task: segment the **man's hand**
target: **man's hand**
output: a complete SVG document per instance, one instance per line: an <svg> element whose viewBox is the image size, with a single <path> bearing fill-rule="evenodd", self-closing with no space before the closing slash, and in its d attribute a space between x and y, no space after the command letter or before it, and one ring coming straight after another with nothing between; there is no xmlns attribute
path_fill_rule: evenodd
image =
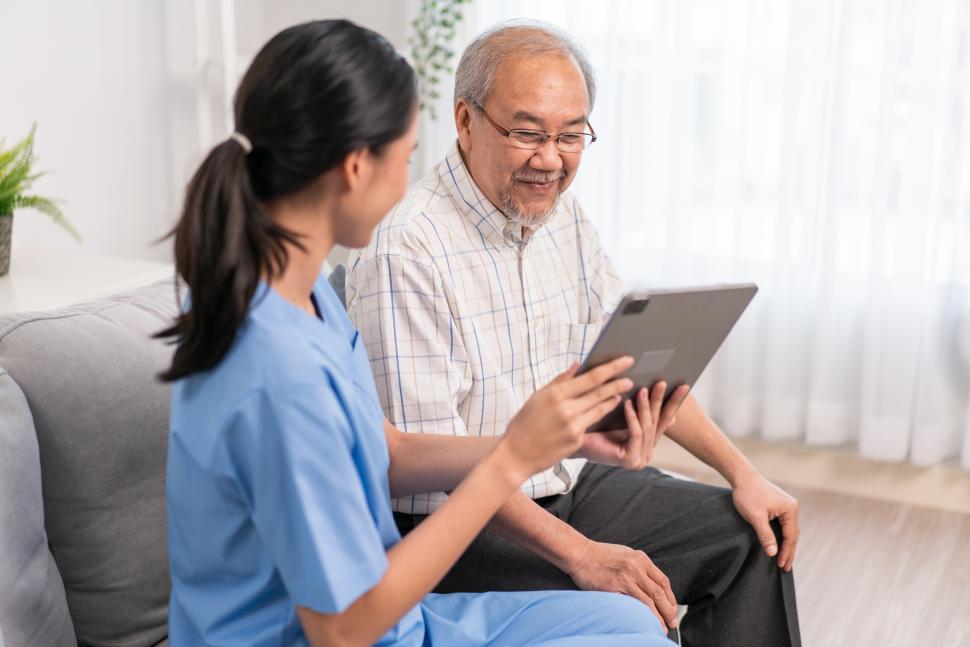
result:
<svg viewBox="0 0 970 647"><path fill-rule="evenodd" d="M665 631L677 626L677 613L676 602L668 579L644 552L620 545L589 541L574 564L567 572L581 590L618 592L634 597L650 608L658 618Z"/></svg>
<svg viewBox="0 0 970 647"><path fill-rule="evenodd" d="M667 383L659 382L649 390L642 387L636 396L638 405L633 406L632 398L623 404L628 429L614 431L587 433L583 441L583 445L573 457L589 459L594 462L615 465L628 469L642 469L652 460L654 449L661 436L675 423L675 414L690 390L687 385L680 385L673 393L667 403L663 404Z"/></svg>
<svg viewBox="0 0 970 647"><path fill-rule="evenodd" d="M777 557L777 564L786 572L791 571L795 557L796 547L799 536L798 501L770 482L757 472L752 472L735 482L732 496L736 508L741 516L752 525L763 548L769 557ZM779 551L774 533L769 523L774 519L779 519L782 530L782 545Z"/></svg>

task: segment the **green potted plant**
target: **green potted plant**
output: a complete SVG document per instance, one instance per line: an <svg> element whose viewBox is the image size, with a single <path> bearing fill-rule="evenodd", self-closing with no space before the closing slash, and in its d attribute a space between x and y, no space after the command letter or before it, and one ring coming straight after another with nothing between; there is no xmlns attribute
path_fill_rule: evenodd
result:
<svg viewBox="0 0 970 647"><path fill-rule="evenodd" d="M36 159L33 152L34 137L36 129L36 123L26 138L9 149L4 149L4 142L0 139L0 277L9 273L13 216L15 211L21 209L34 209L47 215L77 240L81 240L79 233L67 219L54 201L45 197L27 194L32 185L43 173L32 172Z"/></svg>

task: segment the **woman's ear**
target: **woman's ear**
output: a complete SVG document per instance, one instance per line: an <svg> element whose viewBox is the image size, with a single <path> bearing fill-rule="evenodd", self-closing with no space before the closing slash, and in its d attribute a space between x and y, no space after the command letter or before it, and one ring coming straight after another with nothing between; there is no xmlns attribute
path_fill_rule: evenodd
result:
<svg viewBox="0 0 970 647"><path fill-rule="evenodd" d="M371 154L369 150L365 148L361 148L350 153L345 157L341 169L341 175L347 189L352 191L364 183L367 175L370 171L370 167L372 163Z"/></svg>

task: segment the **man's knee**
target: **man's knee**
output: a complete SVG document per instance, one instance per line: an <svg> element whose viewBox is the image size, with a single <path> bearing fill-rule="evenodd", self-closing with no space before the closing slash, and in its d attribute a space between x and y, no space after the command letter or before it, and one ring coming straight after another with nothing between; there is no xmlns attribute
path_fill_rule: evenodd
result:
<svg viewBox="0 0 970 647"><path fill-rule="evenodd" d="M756 559L759 553L765 560L770 559L763 550L754 527L740 515L734 504L731 491L727 490L714 495L707 503L704 511L712 525L711 534L724 553L731 553L734 561L742 563ZM780 541L780 527L776 522L772 522L772 527Z"/></svg>

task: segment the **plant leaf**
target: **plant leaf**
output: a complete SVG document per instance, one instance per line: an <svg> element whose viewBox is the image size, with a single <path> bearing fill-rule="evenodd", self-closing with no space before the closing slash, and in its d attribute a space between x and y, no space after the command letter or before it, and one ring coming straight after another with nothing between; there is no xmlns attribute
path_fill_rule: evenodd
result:
<svg viewBox="0 0 970 647"><path fill-rule="evenodd" d="M30 208L40 211L45 214L79 241L81 240L80 234L68 220L54 201L40 196L29 196L23 195L43 173L31 173L31 169L36 160L33 150L36 127L35 123L26 137L6 152L0 148L0 214L13 213L16 209Z"/></svg>
<svg viewBox="0 0 970 647"><path fill-rule="evenodd" d="M25 155L28 160L31 157L35 132L36 132L36 123L32 125L30 133L22 140L13 146L9 151L2 151L2 142L0 142L0 179L4 176L6 167L18 159Z"/></svg>
<svg viewBox="0 0 970 647"><path fill-rule="evenodd" d="M0 178L4 177L8 171L8 168L26 144L25 140L16 144L10 149L5 151L0 148Z"/></svg>
<svg viewBox="0 0 970 647"><path fill-rule="evenodd" d="M21 195L13 199L13 205L14 209L21 209L25 208L34 209L48 215L53 221L56 224L63 228L79 242L82 240L80 234L64 215L55 202L47 198L36 196L25 196Z"/></svg>
<svg viewBox="0 0 970 647"><path fill-rule="evenodd" d="M21 144L15 147L17 150L10 163L11 165L8 172L4 173L0 179L0 195L4 195L11 189L23 190L22 183L29 176L31 166L34 161L33 150L33 142L36 125L34 125L30 133Z"/></svg>

